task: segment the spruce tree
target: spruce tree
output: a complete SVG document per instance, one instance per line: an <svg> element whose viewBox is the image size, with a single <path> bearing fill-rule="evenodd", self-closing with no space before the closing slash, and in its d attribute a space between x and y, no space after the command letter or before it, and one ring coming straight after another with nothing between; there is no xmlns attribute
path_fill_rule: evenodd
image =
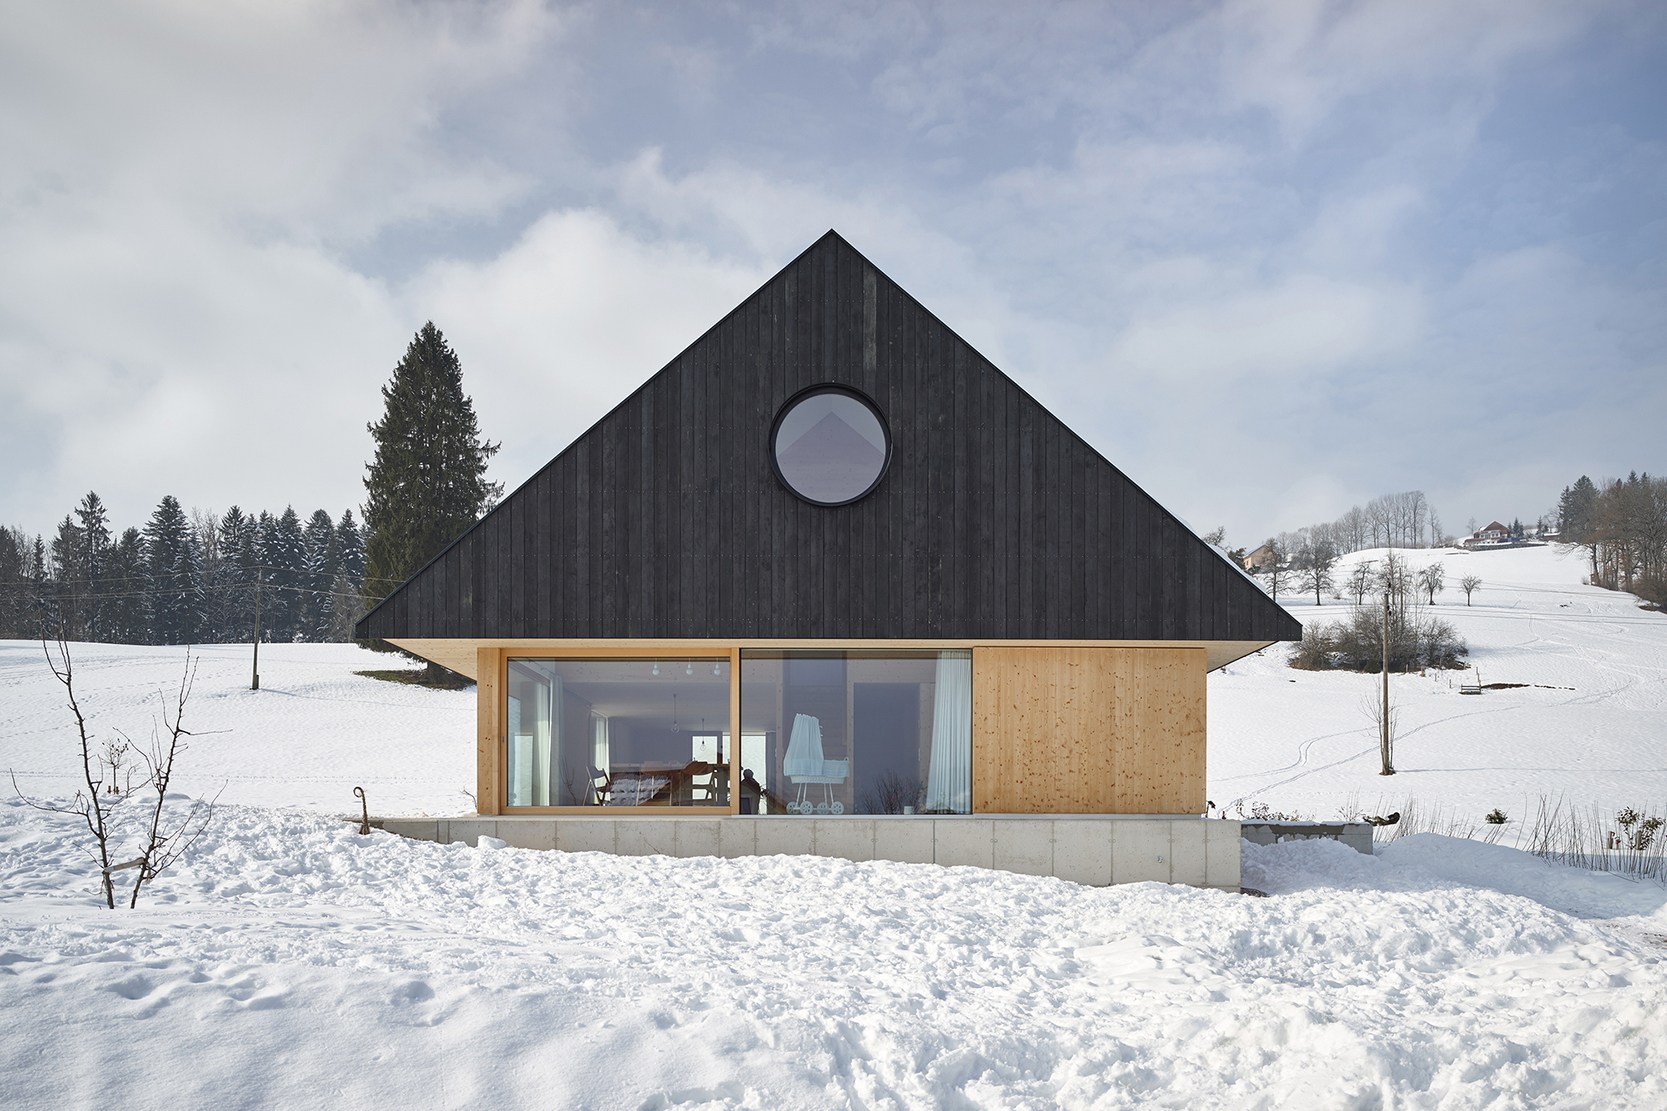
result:
<svg viewBox="0 0 1667 1111"><path fill-rule="evenodd" d="M79 608L83 634L88 640L108 640L102 617L103 596L110 593L105 579L111 547L111 537L108 525L108 513L97 493L89 491L76 507L75 514L78 521L80 545L75 558L77 574L85 583L82 593L83 601Z"/></svg>
<svg viewBox="0 0 1667 1111"><path fill-rule="evenodd" d="M146 643L154 639L149 632L148 622L146 558L142 534L136 527L128 527L112 547L108 558L106 575L110 588L102 610L105 637L109 642L133 644Z"/></svg>
<svg viewBox="0 0 1667 1111"><path fill-rule="evenodd" d="M162 500L147 526L144 535L150 597L150 640L165 644L193 644L200 638L203 612L195 537L188 519L176 498L168 494Z"/></svg>
<svg viewBox="0 0 1667 1111"><path fill-rule="evenodd" d="M73 641L86 639L82 610L88 585L81 571L79 560L82 545L80 529L70 515L66 514L50 547L51 573L54 583L51 623L55 633Z"/></svg>
<svg viewBox="0 0 1667 1111"><path fill-rule="evenodd" d="M263 639L279 643L296 641L302 615L304 564L304 540L302 523L292 506L287 506L283 514L275 518L263 512L260 521L259 551L263 582L262 623Z"/></svg>
<svg viewBox="0 0 1667 1111"><path fill-rule="evenodd" d="M328 513L320 508L310 517L303 531L303 589L299 596L302 616L299 622L299 639L311 642L322 641L329 625L332 602L330 591L335 578L339 559L335 526Z"/></svg>
<svg viewBox="0 0 1667 1111"><path fill-rule="evenodd" d="M419 330L382 391L386 409L380 420L368 426L375 445L374 458L367 467L364 515L367 533L364 593L368 605L380 600L482 516L502 493L502 486L485 480L488 462L500 447L481 438L471 399L463 392L460 361L431 321Z"/></svg>
<svg viewBox="0 0 1667 1111"><path fill-rule="evenodd" d="M23 639L25 626L22 616L26 610L27 580L25 574L27 539L21 531L7 526L0 526L0 639Z"/></svg>

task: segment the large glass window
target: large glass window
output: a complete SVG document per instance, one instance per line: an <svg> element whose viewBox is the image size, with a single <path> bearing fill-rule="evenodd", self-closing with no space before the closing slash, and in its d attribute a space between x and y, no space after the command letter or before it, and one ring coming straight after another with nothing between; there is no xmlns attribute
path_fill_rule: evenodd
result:
<svg viewBox="0 0 1667 1111"><path fill-rule="evenodd" d="M513 658L508 661L505 740L508 806L729 806L729 750L730 666L727 659L567 659Z"/></svg>
<svg viewBox="0 0 1667 1111"><path fill-rule="evenodd" d="M971 652L901 652L743 650L742 657L741 812L768 814L941 814L971 811Z"/></svg>

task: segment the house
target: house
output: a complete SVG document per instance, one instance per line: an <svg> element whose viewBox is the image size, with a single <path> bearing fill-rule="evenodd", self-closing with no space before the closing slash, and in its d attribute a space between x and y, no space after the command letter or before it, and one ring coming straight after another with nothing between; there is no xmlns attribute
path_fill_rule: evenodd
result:
<svg viewBox="0 0 1667 1111"><path fill-rule="evenodd" d="M1242 562L1243 569L1250 572L1258 572L1273 566L1278 560L1277 551L1271 543L1264 543L1245 556Z"/></svg>
<svg viewBox="0 0 1667 1111"><path fill-rule="evenodd" d="M1277 641L1299 639L1301 626L1218 553L839 236L830 231L658 372L361 620L355 635L382 639L478 680L477 817L387 824L407 834L448 839L489 834L520 845L688 855L796 852L1014 867L1097 883L1150 878L1237 887L1238 823L1205 820L1205 673Z"/></svg>
<svg viewBox="0 0 1667 1111"><path fill-rule="evenodd" d="M1473 548L1494 545L1510 545L1512 541L1509 528L1496 520L1460 542L1464 548Z"/></svg>

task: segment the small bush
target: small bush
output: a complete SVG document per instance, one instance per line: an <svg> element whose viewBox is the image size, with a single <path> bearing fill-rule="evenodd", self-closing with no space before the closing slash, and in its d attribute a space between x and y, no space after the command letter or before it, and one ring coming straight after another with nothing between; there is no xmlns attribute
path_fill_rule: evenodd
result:
<svg viewBox="0 0 1667 1111"><path fill-rule="evenodd" d="M1290 667L1302 670L1320 670L1333 667L1333 626L1320 622L1304 624L1302 639L1293 650L1289 662Z"/></svg>
<svg viewBox="0 0 1667 1111"><path fill-rule="evenodd" d="M1505 825L1509 820L1508 816L1500 809L1496 807L1486 815L1484 820L1489 824L1494 825Z"/></svg>

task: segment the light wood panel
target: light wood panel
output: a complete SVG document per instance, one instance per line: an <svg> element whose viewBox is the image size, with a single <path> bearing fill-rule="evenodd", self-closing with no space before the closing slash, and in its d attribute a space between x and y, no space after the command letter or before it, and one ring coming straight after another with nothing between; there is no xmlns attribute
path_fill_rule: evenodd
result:
<svg viewBox="0 0 1667 1111"><path fill-rule="evenodd" d="M502 719L501 652L496 648L479 648L476 653L475 670L477 681L477 811L485 816L502 812L500 786L502 774L501 761L502 748L500 723Z"/></svg>
<svg viewBox="0 0 1667 1111"><path fill-rule="evenodd" d="M389 643L472 679L476 677L477 650L486 646L506 648L511 655L588 656L643 656L655 653L722 656L737 648L949 649L982 647L1107 647L1172 648L1180 646L1202 649L1206 654L1208 669L1214 670L1275 643L1271 641L1175 641L1151 640L1089 641L1073 640L1045 641L1029 640L792 640L770 639L571 640L523 638L436 639L394 638Z"/></svg>
<svg viewBox="0 0 1667 1111"><path fill-rule="evenodd" d="M979 647L974 649L973 737L974 811L978 813L1080 813L1187 814L1204 812L1206 651L1201 647L1147 648L1103 647Z"/></svg>

